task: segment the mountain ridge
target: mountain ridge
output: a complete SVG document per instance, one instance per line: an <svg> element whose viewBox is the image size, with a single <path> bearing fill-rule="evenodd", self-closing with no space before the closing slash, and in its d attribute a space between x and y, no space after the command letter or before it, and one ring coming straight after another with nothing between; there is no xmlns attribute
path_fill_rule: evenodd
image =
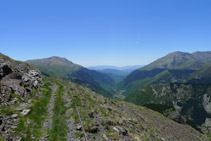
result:
<svg viewBox="0 0 211 141"><path fill-rule="evenodd" d="M113 95L110 93L112 90L111 88L114 83L114 80L109 76L103 73L98 72L93 70L89 70L81 65L75 64L67 59L66 58L56 57L50 57L48 58L40 59L25 61L34 67L38 69L44 74L47 76L53 77L55 78L70 79L74 78L79 79L88 83L92 85L98 89L104 89L103 95L111 97Z"/></svg>
<svg viewBox="0 0 211 141"><path fill-rule="evenodd" d="M205 65L211 63L211 51L201 52L195 52L191 53L181 52L177 51L177 52L170 53L165 56L158 59L148 65L147 65L142 68L135 70L119 83L118 87L121 89L127 88L125 92L124 91L124 95L128 95L128 94L136 89L139 85L143 85L155 82L154 78L155 79L159 79L166 83L170 83L174 82L178 83L185 82L191 75L191 74L200 69ZM161 75L162 72L167 70L168 72L169 70L168 75ZM174 80L172 81L169 76L173 76ZM161 78L156 78L155 76L159 76ZM181 75L185 76L182 79ZM157 83L162 83L159 81L157 81ZM180 73L183 72L183 74Z"/></svg>

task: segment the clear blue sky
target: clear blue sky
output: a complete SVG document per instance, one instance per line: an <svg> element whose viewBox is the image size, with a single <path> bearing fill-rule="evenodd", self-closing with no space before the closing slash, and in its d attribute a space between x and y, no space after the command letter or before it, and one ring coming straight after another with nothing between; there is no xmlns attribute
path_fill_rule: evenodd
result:
<svg viewBox="0 0 211 141"><path fill-rule="evenodd" d="M0 0L0 52L18 60L24 60L54 56L58 56L65 57L74 62L85 66L102 65L114 65L118 66L133 65L140 65L147 64L156 59L174 51L194 52L195 51L207 51L211 50L211 0Z"/></svg>

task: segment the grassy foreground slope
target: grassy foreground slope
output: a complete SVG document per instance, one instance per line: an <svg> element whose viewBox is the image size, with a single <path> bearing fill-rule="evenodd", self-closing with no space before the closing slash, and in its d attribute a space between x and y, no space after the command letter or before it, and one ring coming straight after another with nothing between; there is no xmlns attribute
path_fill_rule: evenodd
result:
<svg viewBox="0 0 211 141"><path fill-rule="evenodd" d="M104 140L148 140L207 140L204 136L189 126L185 125L179 124L165 117L158 113L146 108L122 101L108 99L93 92L88 89L71 82L46 78L43 87L38 90L33 92L33 97L29 99L30 103L26 108L31 110L29 114L25 116L21 115L17 110L27 105L20 104L3 108L0 111L0 115L9 116L16 114L19 121L19 123L17 127L13 129L15 134L19 136L24 140L54 140L52 141L61 140L71 140L84 139L86 133L88 140L97 140L95 141ZM85 135L82 129L78 114L76 109L78 109L85 131Z"/></svg>

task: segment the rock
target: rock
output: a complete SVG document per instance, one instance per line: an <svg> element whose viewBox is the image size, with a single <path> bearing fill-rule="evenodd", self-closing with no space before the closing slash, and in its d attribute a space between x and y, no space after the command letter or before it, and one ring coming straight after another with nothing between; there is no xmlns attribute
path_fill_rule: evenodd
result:
<svg viewBox="0 0 211 141"><path fill-rule="evenodd" d="M23 75L22 78L23 82L27 82L31 79L26 75Z"/></svg>
<svg viewBox="0 0 211 141"><path fill-rule="evenodd" d="M204 122L205 127L211 127L211 118L206 118L205 123Z"/></svg>
<svg viewBox="0 0 211 141"><path fill-rule="evenodd" d="M33 136L30 138L34 140L37 138Z"/></svg>
<svg viewBox="0 0 211 141"><path fill-rule="evenodd" d="M1 78L11 73L12 73L12 69L6 64L2 64L0 67L0 78Z"/></svg>
<svg viewBox="0 0 211 141"><path fill-rule="evenodd" d="M25 116L32 110L28 109L23 110L21 113L24 117Z"/></svg>
<svg viewBox="0 0 211 141"><path fill-rule="evenodd" d="M94 112L92 112L88 114L90 118L94 118Z"/></svg>
<svg viewBox="0 0 211 141"><path fill-rule="evenodd" d="M38 82L36 79L33 84L34 87L37 87L39 83Z"/></svg>
<svg viewBox="0 0 211 141"><path fill-rule="evenodd" d="M82 126L80 125L79 125L75 128L78 130L82 130Z"/></svg>
<svg viewBox="0 0 211 141"><path fill-rule="evenodd" d="M203 106L206 112L210 114L211 114L211 97L207 94L206 93L203 97Z"/></svg>
<svg viewBox="0 0 211 141"><path fill-rule="evenodd" d="M22 108L17 108L16 110L20 112L24 111L23 110Z"/></svg>
<svg viewBox="0 0 211 141"><path fill-rule="evenodd" d="M128 131L125 129L121 127L117 127L119 130L121 134L126 135L128 134Z"/></svg>
<svg viewBox="0 0 211 141"><path fill-rule="evenodd" d="M137 141L142 141L139 137L135 136L137 137L134 137L134 140Z"/></svg>
<svg viewBox="0 0 211 141"><path fill-rule="evenodd" d="M181 115L179 111L177 111L170 113L168 116L169 118L179 123L184 124L186 123L186 119Z"/></svg>
<svg viewBox="0 0 211 141"><path fill-rule="evenodd" d="M98 127L96 126L94 126L88 129L90 130L87 132L93 133L97 133L98 131Z"/></svg>
<svg viewBox="0 0 211 141"><path fill-rule="evenodd" d="M2 129L3 129L5 125L5 121L4 117L0 115L0 131L2 131Z"/></svg>
<svg viewBox="0 0 211 141"><path fill-rule="evenodd" d="M108 141L108 137L104 134L103 135L104 140Z"/></svg>
<svg viewBox="0 0 211 141"><path fill-rule="evenodd" d="M119 130L115 127L113 127L113 129L114 131L119 133Z"/></svg>
<svg viewBox="0 0 211 141"><path fill-rule="evenodd" d="M18 127L16 126L11 126L12 129L16 129Z"/></svg>
<svg viewBox="0 0 211 141"><path fill-rule="evenodd" d="M18 114L14 114L10 117L14 118L18 117Z"/></svg>
<svg viewBox="0 0 211 141"><path fill-rule="evenodd" d="M27 120L27 124L31 124L32 123L28 118Z"/></svg>
<svg viewBox="0 0 211 141"><path fill-rule="evenodd" d="M29 73L29 75L34 77L35 76L36 76L40 74L34 70L30 70Z"/></svg>

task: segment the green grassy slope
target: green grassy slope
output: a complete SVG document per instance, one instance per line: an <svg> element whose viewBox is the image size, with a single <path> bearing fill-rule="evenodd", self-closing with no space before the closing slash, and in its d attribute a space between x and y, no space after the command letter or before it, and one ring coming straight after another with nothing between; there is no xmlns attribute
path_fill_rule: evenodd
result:
<svg viewBox="0 0 211 141"><path fill-rule="evenodd" d="M179 124L165 117L158 113L146 108L122 101L108 99L94 93L88 89L67 81L45 78L45 85L40 90L34 91L30 100L32 104L28 107L32 111L27 115L22 117L16 109L20 108L21 104L11 106L6 110L0 110L0 115L12 114L17 113L20 121L17 128L14 129L16 134L22 137L22 140L37 140L45 138L49 140L59 140L64 141L68 138L74 140L84 140L84 134L81 129L77 130L76 128L80 123L79 117L76 111L78 109L85 131L88 140L103 140L106 138L110 140L174 140L178 139L185 140L206 140L205 136L196 131L192 128L186 125ZM52 119L50 126L46 127L45 125L46 119ZM49 105L53 106L52 113L49 111Z"/></svg>
<svg viewBox="0 0 211 141"><path fill-rule="evenodd" d="M211 85L207 84L180 84L176 83L178 84L158 84L143 86L140 87L135 91L128 96L126 97L126 101L128 101L134 103L138 105L155 104L160 104L169 106L173 106L176 104L180 107L182 107L181 112L184 115L189 119L193 121L196 125L201 125L205 122L206 118L211 118L211 113L208 109L208 107L206 107L210 104L206 102L205 98L208 94L210 97L211 89Z"/></svg>
<svg viewBox="0 0 211 141"><path fill-rule="evenodd" d="M211 83L211 64L208 64L206 65L199 70L193 73L190 77L186 82L189 83L206 83L204 84L209 83Z"/></svg>

